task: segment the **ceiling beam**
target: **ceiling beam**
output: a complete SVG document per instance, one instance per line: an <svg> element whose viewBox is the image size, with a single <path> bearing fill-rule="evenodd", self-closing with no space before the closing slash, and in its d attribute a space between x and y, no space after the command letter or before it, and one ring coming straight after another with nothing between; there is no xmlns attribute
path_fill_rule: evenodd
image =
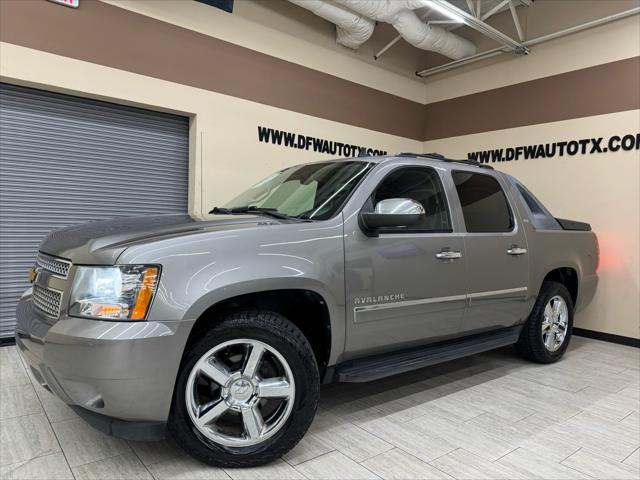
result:
<svg viewBox="0 0 640 480"><path fill-rule="evenodd" d="M467 6L469 10L469 14L470 12L473 16L477 16L477 15L474 8L473 1L471 0L466 0Z"/></svg>
<svg viewBox="0 0 640 480"><path fill-rule="evenodd" d="M516 8L514 4L513 0L509 1L509 8L511 12L516 30L518 35L519 40L522 42L524 41L524 35Z"/></svg>
<svg viewBox="0 0 640 480"><path fill-rule="evenodd" d="M528 53L527 47L520 42L515 40L467 12L453 5L445 0L425 0L425 6L433 6L438 10L442 12L446 12L454 18L460 17L466 25L488 37L493 39L504 46L517 53L525 54Z"/></svg>
<svg viewBox="0 0 640 480"><path fill-rule="evenodd" d="M640 7L637 7L624 11L571 27L523 42L527 47L536 45L569 35L635 15L640 15ZM457 68L458 67L508 52L509 50L504 47L498 47L468 57L416 72L416 75L424 78L433 75Z"/></svg>

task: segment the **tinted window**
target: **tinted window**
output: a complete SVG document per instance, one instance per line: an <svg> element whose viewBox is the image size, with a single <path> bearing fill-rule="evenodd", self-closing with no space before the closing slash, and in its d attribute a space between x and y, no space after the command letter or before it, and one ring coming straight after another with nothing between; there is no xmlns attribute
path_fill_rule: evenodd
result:
<svg viewBox="0 0 640 480"><path fill-rule="evenodd" d="M507 232L513 229L513 221L506 197L499 184L493 177L487 175L457 171L452 173L462 208L467 232L477 233L482 232Z"/></svg>
<svg viewBox="0 0 640 480"><path fill-rule="evenodd" d="M381 182L372 196L368 207L371 211L377 203L383 200L393 198L404 198L411 199L419 203L424 207L426 215L422 224L418 226L412 226L410 231L430 231L434 232L451 231L448 209L444 192L440 179L436 171L430 168L422 167L404 167L393 171Z"/></svg>
<svg viewBox="0 0 640 480"><path fill-rule="evenodd" d="M540 214L544 215L545 213L540 205L536 201L530 193L520 184L515 184L522 197L530 210L534 214Z"/></svg>

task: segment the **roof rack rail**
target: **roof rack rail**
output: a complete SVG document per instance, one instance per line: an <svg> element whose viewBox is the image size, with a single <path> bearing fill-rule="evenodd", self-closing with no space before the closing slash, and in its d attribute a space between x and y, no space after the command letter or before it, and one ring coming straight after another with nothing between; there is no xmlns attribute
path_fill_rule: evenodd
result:
<svg viewBox="0 0 640 480"><path fill-rule="evenodd" d="M485 164L472 160L467 160L447 159L444 155L437 153L424 153L424 154L408 152L402 152L396 155L399 157L417 157L426 158L448 162L458 163L493 170L492 166Z"/></svg>

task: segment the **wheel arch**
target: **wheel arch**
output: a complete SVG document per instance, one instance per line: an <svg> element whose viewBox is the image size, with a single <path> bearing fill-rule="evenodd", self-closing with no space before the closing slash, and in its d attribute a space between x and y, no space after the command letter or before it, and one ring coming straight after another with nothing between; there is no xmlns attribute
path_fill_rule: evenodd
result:
<svg viewBox="0 0 640 480"><path fill-rule="evenodd" d="M574 309L577 303L579 287L578 273L576 269L568 266L563 267L558 267L553 269L548 272L543 279L543 283L548 280L557 282L565 286L571 295Z"/></svg>
<svg viewBox="0 0 640 480"><path fill-rule="evenodd" d="M224 314L232 311L256 309L266 310L281 314L299 328L312 346L321 376L332 362L332 356L335 352L337 338L341 337L339 328L336 332L334 313L331 312L336 308L332 304L327 302L326 295L310 288L299 286L299 287L259 289L232 294L215 300L205 307L195 316L195 320L186 343L185 349L200 337L200 334L215 325Z"/></svg>

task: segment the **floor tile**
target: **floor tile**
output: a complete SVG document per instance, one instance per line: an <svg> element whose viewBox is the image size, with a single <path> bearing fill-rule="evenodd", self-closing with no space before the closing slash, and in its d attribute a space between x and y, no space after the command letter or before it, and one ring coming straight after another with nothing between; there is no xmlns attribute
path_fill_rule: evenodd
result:
<svg viewBox="0 0 640 480"><path fill-rule="evenodd" d="M551 427L547 430L560 438L565 438L567 442L576 444L588 450L593 451L616 461L622 461L640 445L640 426L634 426L615 421L587 412L583 412Z"/></svg>
<svg viewBox="0 0 640 480"><path fill-rule="evenodd" d="M582 449L561 462L564 465L596 478L612 478L617 480L628 479L637 480L640 476L640 470L636 467L626 465L613 461L589 451Z"/></svg>
<svg viewBox="0 0 640 480"><path fill-rule="evenodd" d="M450 452L456 449L456 447L443 438L432 435L411 422L400 424L394 423L386 419L380 418L363 424L360 426L374 435L381 436L387 442L426 462Z"/></svg>
<svg viewBox="0 0 640 480"><path fill-rule="evenodd" d="M230 478L222 469L207 465L187 456L181 456L168 460L152 464L147 467L156 480L227 480Z"/></svg>
<svg viewBox="0 0 640 480"><path fill-rule="evenodd" d="M506 467L496 463L488 461L470 452L458 448L457 450L434 460L429 463L442 471L459 480L508 479L521 479L526 477Z"/></svg>
<svg viewBox="0 0 640 480"><path fill-rule="evenodd" d="M74 419L52 424L54 429L67 460L72 467L94 462L119 455L132 452L130 448L125 441L102 433L90 426L83 419Z"/></svg>
<svg viewBox="0 0 640 480"><path fill-rule="evenodd" d="M127 442L143 463L145 465L149 465L178 457L184 455L184 451L171 439L161 441L147 442L129 441Z"/></svg>
<svg viewBox="0 0 640 480"><path fill-rule="evenodd" d="M516 445L528 451L532 451L541 456L555 462L560 462L577 451L581 448L577 442L572 442L566 437L560 437L552 432L544 431L531 436Z"/></svg>
<svg viewBox="0 0 640 480"><path fill-rule="evenodd" d="M629 465L636 468L640 468L640 448L638 449L637 449L631 454L623 461L623 464L628 465Z"/></svg>
<svg viewBox="0 0 640 480"><path fill-rule="evenodd" d="M4 480L31 480L36 479L59 480L74 480L73 475L62 453L57 453L39 457L18 463L0 467L0 477Z"/></svg>
<svg viewBox="0 0 640 480"><path fill-rule="evenodd" d="M0 390L0 420L26 415L40 413L43 411L35 391L31 384L23 384L25 385L3 386Z"/></svg>
<svg viewBox="0 0 640 480"><path fill-rule="evenodd" d="M304 479L304 476L292 466L282 460L278 460L266 465L251 468L225 469L225 471L232 479L237 480L293 480Z"/></svg>
<svg viewBox="0 0 640 480"><path fill-rule="evenodd" d="M508 444L516 445L530 437L535 433L538 427L522 422L510 422L491 413L484 414L466 421L466 425L472 426L482 431L489 436L505 442Z"/></svg>
<svg viewBox="0 0 640 480"><path fill-rule="evenodd" d="M322 440L313 434L307 433L297 445L282 457L288 463L293 466L325 454L336 449L331 444Z"/></svg>
<svg viewBox="0 0 640 480"><path fill-rule="evenodd" d="M397 448L362 462L362 465L382 478L395 480L414 479L426 480L431 479L450 479L454 478L423 461Z"/></svg>
<svg viewBox="0 0 640 480"><path fill-rule="evenodd" d="M355 480L378 479L379 477L369 470L339 452L332 452L308 461L294 467L305 477L309 479L328 480Z"/></svg>
<svg viewBox="0 0 640 480"><path fill-rule="evenodd" d="M72 410L70 406L66 404L52 393L47 390L43 387L35 383L34 387L38 397L50 422L53 423L71 419L79 419L78 415Z"/></svg>
<svg viewBox="0 0 640 480"><path fill-rule="evenodd" d="M15 346L6 346L4 347L0 347L0 387L3 388L10 386L29 384L30 382L23 364L19 356L19 354Z"/></svg>
<svg viewBox="0 0 640 480"><path fill-rule="evenodd" d="M125 454L115 456L94 462L74 467L72 468L74 476L78 480L102 480L107 478L117 480L152 480L152 476L134 453L130 452Z"/></svg>
<svg viewBox="0 0 640 480"><path fill-rule="evenodd" d="M543 385L570 392L577 392L591 385L591 382L584 378L573 376L569 376L564 372L546 369L543 373L541 367L534 370L523 370L515 372L514 376L528 380Z"/></svg>
<svg viewBox="0 0 640 480"><path fill-rule="evenodd" d="M619 393L609 393L602 396L589 405L585 406L584 409L592 413L618 421L623 419L635 411L640 410L640 399L635 398ZM587 391L599 390L594 387L587 387Z"/></svg>
<svg viewBox="0 0 640 480"><path fill-rule="evenodd" d="M487 434L482 430L466 423L462 424L435 416L425 416L411 422L409 422L418 426L424 431L440 437L456 447L464 449L491 461L495 460L513 450L515 447L502 440L493 437Z"/></svg>
<svg viewBox="0 0 640 480"><path fill-rule="evenodd" d="M479 416L487 412L486 411L467 402L457 400L457 399L450 396L444 396L428 401L424 406L425 414L436 414L455 421L463 422Z"/></svg>
<svg viewBox="0 0 640 480"><path fill-rule="evenodd" d="M525 478L546 478L559 480L570 479L587 479L592 477L588 475L556 462L550 460L531 451L518 448L518 449L499 459L496 463L506 467L518 473Z"/></svg>
<svg viewBox="0 0 640 480"><path fill-rule="evenodd" d="M624 366L628 368L633 368L638 369L640 364L640 353L636 347L635 351L627 351L621 348L607 351L604 350L595 352L587 358L593 361L600 363L620 366ZM633 347L628 347L632 350L633 350Z"/></svg>
<svg viewBox="0 0 640 480"><path fill-rule="evenodd" d="M632 412L632 413L620 421L621 424L626 426L632 429L637 428L640 426L640 414L637 412Z"/></svg>
<svg viewBox="0 0 640 480"><path fill-rule="evenodd" d="M355 461L360 462L393 448L391 444L383 440L379 437L357 426L350 424L344 424L316 434L317 438L327 444L332 445L335 449L340 451Z"/></svg>
<svg viewBox="0 0 640 480"><path fill-rule="evenodd" d="M621 395L640 401L640 388L638 388L636 384L632 386L626 387L618 392Z"/></svg>
<svg viewBox="0 0 640 480"><path fill-rule="evenodd" d="M60 447L44 414L35 414L7 419L0 421L0 465L8 465L32 459L36 457L52 454L60 451Z"/></svg>
<svg viewBox="0 0 640 480"><path fill-rule="evenodd" d="M568 418L582 411L580 407L581 399L578 393L569 392L555 388L550 386L542 385L533 381L513 376L502 379L499 383L500 392L504 395L507 394L511 401L524 406L536 412L544 412L550 416L552 415L558 419L563 419Z"/></svg>
<svg viewBox="0 0 640 480"><path fill-rule="evenodd" d="M476 388L464 389L451 395L453 399L460 401L482 411L492 413L505 419L511 421L516 421L535 413L535 410L512 400L496 395L495 388L487 388L483 385Z"/></svg>
<svg viewBox="0 0 640 480"><path fill-rule="evenodd" d="M51 393L35 383L23 365L15 347L0 348L2 381L0 385L0 478L71 478L73 469L78 478L135 478L178 479L331 478L494 478L637 478L640 465L640 351L580 337L573 343L562 361L547 366L529 363L514 355L512 349L503 349L360 385L339 384L323 386L320 410L305 438L279 461L255 469L222 469L208 466L191 458L172 442L126 442L94 430Z"/></svg>

